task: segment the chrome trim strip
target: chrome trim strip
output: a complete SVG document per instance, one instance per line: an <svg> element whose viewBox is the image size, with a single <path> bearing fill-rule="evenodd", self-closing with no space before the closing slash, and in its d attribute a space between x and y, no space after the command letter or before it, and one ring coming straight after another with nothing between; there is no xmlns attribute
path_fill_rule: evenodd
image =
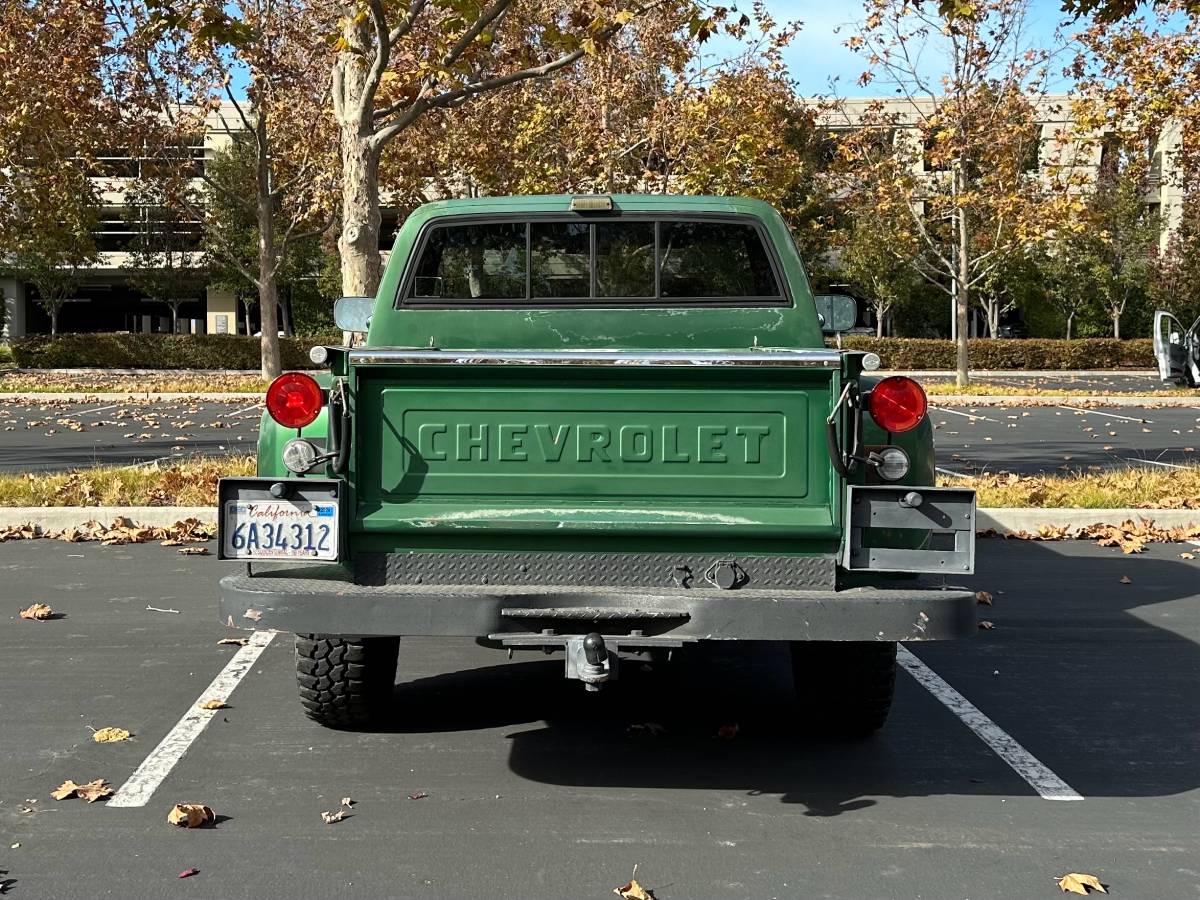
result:
<svg viewBox="0 0 1200 900"><path fill-rule="evenodd" d="M842 352L828 349L763 349L751 351L702 350L696 351L653 351L599 350L558 351L508 350L423 350L399 348L366 348L349 352L350 365L565 365L664 366L669 367L724 366L840 368Z"/></svg>

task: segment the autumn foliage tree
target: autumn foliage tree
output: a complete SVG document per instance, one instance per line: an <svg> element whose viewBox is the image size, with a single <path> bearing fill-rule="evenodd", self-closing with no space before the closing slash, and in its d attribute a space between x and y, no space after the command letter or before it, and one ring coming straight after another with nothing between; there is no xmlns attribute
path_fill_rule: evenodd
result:
<svg viewBox="0 0 1200 900"><path fill-rule="evenodd" d="M332 104L340 133L342 233L339 242L345 295L373 295L379 282L380 170L384 152L431 113L459 109L479 97L564 71L589 55L601 53L623 27L658 4L625 0L573 0L569 3L504 0L476 4L447 0L419 0L393 5L380 0L330 0L328 8L338 35L332 69ZM708 11L694 4L689 13L693 33L711 30L714 17L725 15L726 9Z"/></svg>
<svg viewBox="0 0 1200 900"><path fill-rule="evenodd" d="M326 230L332 222L331 202L336 171L331 162L333 127L321 118L327 108L328 86L326 71L307 5L298 0L190 0L184 3L126 3L110 0L110 13L119 37L117 48L124 67L116 81L132 136L145 153L157 160L162 190L205 230L206 242L256 290L261 323L262 373L267 380L279 375L279 281L290 247ZM183 149L213 124L250 155L255 170L251 192L235 191L201 167L197 168ZM252 219L257 227L257 257L251 265L241 253L241 245L226 241L221 222L210 215L207 194L217 195ZM234 78L246 78L245 91L234 89Z"/></svg>
<svg viewBox="0 0 1200 900"><path fill-rule="evenodd" d="M1045 91L1046 53L1024 44L1027 0L991 0L935 6L892 0L866 0L867 19L848 44L865 55L868 67L861 80L895 93L897 101L843 105L840 124L848 130L839 147L848 189L856 191L882 212L909 216L921 250L911 261L919 273L954 299L957 340L957 382L968 384L968 318L974 290L1013 253L1021 253L1056 221L1057 213L1071 203L1066 191L1050 197L1035 175L1040 143L1037 110ZM941 60L938 74L930 76L928 68L934 57Z"/></svg>
<svg viewBox="0 0 1200 900"><path fill-rule="evenodd" d="M11 0L0 5L0 121L4 130L0 145L0 269L35 285L56 333L59 310L77 285L83 268L96 262L99 257L92 237L100 198L89 176L95 172L98 150L107 144L115 123L115 107L105 89L105 49L107 33L103 0Z"/></svg>

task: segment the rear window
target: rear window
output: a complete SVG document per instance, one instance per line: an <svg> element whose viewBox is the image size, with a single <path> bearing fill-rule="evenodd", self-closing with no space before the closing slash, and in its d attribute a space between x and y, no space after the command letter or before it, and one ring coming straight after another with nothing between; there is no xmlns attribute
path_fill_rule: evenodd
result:
<svg viewBox="0 0 1200 900"><path fill-rule="evenodd" d="M438 225L429 230L403 299L414 304L613 303L664 303L711 302L778 303L783 299L778 279L759 230L750 223L695 220L656 221L642 220L614 221L544 221Z"/></svg>

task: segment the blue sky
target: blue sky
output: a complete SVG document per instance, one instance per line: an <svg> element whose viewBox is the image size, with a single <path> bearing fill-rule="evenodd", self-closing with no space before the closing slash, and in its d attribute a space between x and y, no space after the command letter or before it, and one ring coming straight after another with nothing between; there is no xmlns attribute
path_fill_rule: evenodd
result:
<svg viewBox="0 0 1200 900"><path fill-rule="evenodd" d="M879 93L879 86L860 88L856 83L865 66L862 58L844 46L844 41L854 29L849 27L863 18L862 4L855 0L767 0L766 7L778 21L800 20L805 25L785 55L799 92L806 95L828 92L830 78L837 78L836 88L838 95L849 96ZM1056 27L1063 19L1060 0L1032 0L1028 26L1030 43L1047 47L1053 42ZM747 0L742 0L739 6L748 4Z"/></svg>

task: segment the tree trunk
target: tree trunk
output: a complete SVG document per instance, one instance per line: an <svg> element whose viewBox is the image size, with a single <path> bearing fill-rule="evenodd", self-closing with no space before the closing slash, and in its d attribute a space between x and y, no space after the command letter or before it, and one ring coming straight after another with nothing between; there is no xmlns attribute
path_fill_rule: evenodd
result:
<svg viewBox="0 0 1200 900"><path fill-rule="evenodd" d="M170 307L172 323L171 332L173 335L178 333L178 305L172 304Z"/></svg>
<svg viewBox="0 0 1200 900"><path fill-rule="evenodd" d="M368 138L358 134L357 126L342 127L341 153L342 163L342 231L337 244L341 256L342 292L344 296L375 296L381 277L379 242L381 226L378 179L379 159Z"/></svg>
<svg viewBox="0 0 1200 900"><path fill-rule="evenodd" d="M60 307L57 303L50 303L48 306L48 310L50 314L51 322L51 338L56 337L58 333L58 319Z"/></svg>
<svg viewBox="0 0 1200 900"><path fill-rule="evenodd" d="M965 254L960 248L958 263L958 276L956 282L956 327L957 331L956 354L956 384L961 387L969 386L969 371L968 338L970 299L967 277L968 273ZM965 237L965 227L963 233Z"/></svg>
<svg viewBox="0 0 1200 900"><path fill-rule="evenodd" d="M875 308L876 320L876 337L881 339L884 335L884 311L877 307Z"/></svg>
<svg viewBox="0 0 1200 900"><path fill-rule="evenodd" d="M279 303L281 329L283 330L285 337L295 337L294 326L292 319L291 300L290 285L288 289L280 298Z"/></svg>
<svg viewBox="0 0 1200 900"><path fill-rule="evenodd" d="M1112 310L1111 315L1113 326L1113 336L1116 340L1121 338L1120 327L1121 312L1114 310Z"/></svg>
<svg viewBox="0 0 1200 900"><path fill-rule="evenodd" d="M1072 336L1072 325L1075 314L1073 311L1067 314L1066 323L1066 334L1065 336L1066 340L1070 340Z"/></svg>
<svg viewBox="0 0 1200 900"><path fill-rule="evenodd" d="M342 194L341 214L342 228L339 240L343 296L375 296L381 276L379 245L381 218L379 203L379 153L375 146L372 119L375 98L367 97L368 61L374 54L371 27L366 16L347 17L342 34L346 46L335 62L341 81L342 100L339 111Z"/></svg>
<svg viewBox="0 0 1200 900"><path fill-rule="evenodd" d="M956 350L956 384L961 388L969 385L968 323L970 304L968 253L969 249L968 230L964 209L958 207L955 217L957 248L955 263L957 271L955 284L957 345ZM954 176L954 192L956 203L960 193L960 183L965 167L961 159L956 165Z"/></svg>
<svg viewBox="0 0 1200 900"><path fill-rule="evenodd" d="M277 319L278 297L277 267L279 250L276 245L274 214L274 202L267 137L266 113L259 109L256 127L259 138L257 160L257 221L259 236L259 251L258 300L260 312L261 345L261 371L263 379L271 382L281 374L281 367Z"/></svg>

